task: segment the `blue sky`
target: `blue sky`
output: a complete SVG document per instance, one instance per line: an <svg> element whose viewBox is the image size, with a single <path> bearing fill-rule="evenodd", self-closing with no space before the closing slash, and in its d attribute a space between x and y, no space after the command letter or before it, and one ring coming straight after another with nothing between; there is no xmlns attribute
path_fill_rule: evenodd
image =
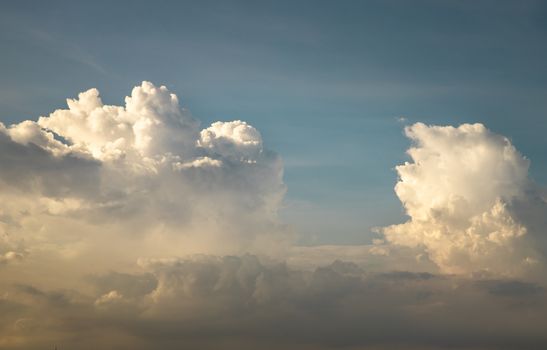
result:
<svg viewBox="0 0 547 350"><path fill-rule="evenodd" d="M546 2L534 1L385 1L167 2L36 2L14 1L3 4L0 16L0 120L6 123L37 118L65 105L65 99L94 86L100 90L105 103L120 104L133 86L145 79L169 87L205 126L215 120L244 119L261 131L267 147L279 153L285 161L285 180L288 190L282 217L301 234L301 244L351 244L371 241L370 228L403 220L401 205L392 190L396 180L394 166L404 161L408 142L402 132L404 125L419 121L434 124L484 123L487 127L510 138L519 150L532 161L531 174L538 182L547 183L547 90Z"/></svg>

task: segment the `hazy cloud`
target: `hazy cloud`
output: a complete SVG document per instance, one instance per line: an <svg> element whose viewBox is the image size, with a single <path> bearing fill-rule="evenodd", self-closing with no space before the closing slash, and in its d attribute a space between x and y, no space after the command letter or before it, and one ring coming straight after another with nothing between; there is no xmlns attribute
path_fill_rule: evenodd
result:
<svg viewBox="0 0 547 350"><path fill-rule="evenodd" d="M369 273L353 263L339 261L310 270L295 270L281 262L265 263L254 255L220 257L204 256L186 259L144 261L140 264L145 271L137 274L110 274L94 278L91 282L98 286L94 293L86 296L68 290L44 291L28 286L16 287L18 292L4 297L1 301L4 347L38 348L56 344L63 347L83 349L101 347L144 349L159 346L168 349L184 347L214 348L223 347L244 349L261 348L316 349L339 348L409 349L450 347L462 349L533 349L547 342L544 318L546 306L541 287L514 280L482 280L399 271L386 274ZM533 302L522 302L523 298L534 297ZM105 284L117 289L105 292ZM480 332L487 324L489 333ZM89 341L93 334L102 334ZM493 293L504 298L492 298Z"/></svg>

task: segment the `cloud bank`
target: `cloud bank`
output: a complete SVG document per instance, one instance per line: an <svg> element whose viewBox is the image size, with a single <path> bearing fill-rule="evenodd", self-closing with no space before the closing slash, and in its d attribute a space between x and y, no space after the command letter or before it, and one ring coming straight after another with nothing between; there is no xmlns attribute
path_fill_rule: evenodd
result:
<svg viewBox="0 0 547 350"><path fill-rule="evenodd" d="M282 263L263 263L255 255L221 257L206 256L184 259L152 260L140 261L143 271L134 274L112 273L90 276L88 281L92 288L86 295L68 290L43 290L27 285L17 285L9 289L10 294L0 299L2 337L0 343L5 348L36 349L54 345L64 348L169 349L191 348L208 349L228 348L241 349L444 349L538 349L547 343L545 316L547 309L544 286L515 280L484 279L480 280L412 272L368 273L353 263L339 261L309 270L294 269Z"/></svg>

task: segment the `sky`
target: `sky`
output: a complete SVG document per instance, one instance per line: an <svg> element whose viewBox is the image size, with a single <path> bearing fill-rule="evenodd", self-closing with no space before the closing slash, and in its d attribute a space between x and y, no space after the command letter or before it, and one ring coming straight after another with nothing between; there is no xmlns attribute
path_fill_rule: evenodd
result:
<svg viewBox="0 0 547 350"><path fill-rule="evenodd" d="M0 315L0 347L5 349L70 348L149 349L153 348L422 349L535 349L547 346L546 330L547 182L547 69L547 3L540 1L298 1L93 1L5 1L0 4Z"/></svg>
<svg viewBox="0 0 547 350"><path fill-rule="evenodd" d="M386 224L394 217L403 216L392 190L396 177L393 166L405 160L404 151L408 144L401 132L404 125L418 121L440 124L479 122L511 138L524 154L534 160L531 171L535 179L547 181L545 146L543 142L546 72L542 69L547 55L545 44L545 6L542 2L478 1L414 2L410 5L394 1L345 1L335 6L329 2L169 2L159 5L148 2L84 3L77 2L43 3L19 1L3 4L0 40L2 46L0 118L8 122L35 118L64 106L64 100L92 87L98 88L107 104L120 102L130 88L144 80L167 86L181 97L184 106L205 123L217 120L244 119L263 132L268 147L281 154L285 162L285 181L289 187L284 218L301 230L303 244L331 243L338 244L365 243L371 241L370 227Z"/></svg>

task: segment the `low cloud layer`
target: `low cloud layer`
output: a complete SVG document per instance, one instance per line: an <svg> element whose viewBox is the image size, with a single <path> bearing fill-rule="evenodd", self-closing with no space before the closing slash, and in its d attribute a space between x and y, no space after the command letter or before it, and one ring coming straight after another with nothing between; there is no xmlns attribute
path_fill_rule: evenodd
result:
<svg viewBox="0 0 547 350"><path fill-rule="evenodd" d="M0 301L2 339L0 344L5 348L47 348L55 345L61 348L173 349L188 348L211 349L226 348L249 349L263 348L312 349L340 348L345 349L538 349L547 343L545 317L547 307L544 288L536 284L512 280L460 278L453 276L406 272L368 273L353 263L339 261L311 270L298 270L281 263L263 263L255 255L222 257L201 256L190 259L153 260L141 261L142 272L131 274L111 273L86 278L93 290L85 295L67 290L43 290L27 285L13 285Z"/></svg>

